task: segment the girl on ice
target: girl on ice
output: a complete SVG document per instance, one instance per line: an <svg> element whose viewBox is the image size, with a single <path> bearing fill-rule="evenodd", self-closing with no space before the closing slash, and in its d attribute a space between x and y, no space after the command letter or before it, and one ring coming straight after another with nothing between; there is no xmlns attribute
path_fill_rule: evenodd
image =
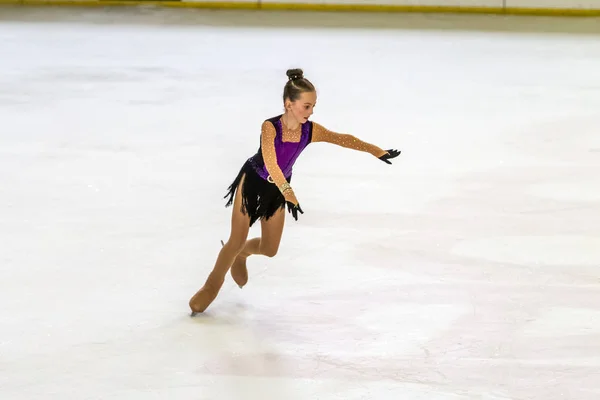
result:
<svg viewBox="0 0 600 400"><path fill-rule="evenodd" d="M384 150L372 144L367 143L351 135L332 132L317 123L309 121L316 103L316 90L312 83L304 77L302 69L291 69L287 71L288 80L284 87L283 98L285 113L263 121L261 132L260 146L257 152L244 163L233 183L229 186L227 206L233 205L230 237L220 250L215 265L202 288L190 299L189 304L193 314L204 312L217 296L223 284L227 273L231 268L231 276L239 287L243 287L249 279L245 261L251 255L275 256L278 250L284 226L286 206L296 221L303 212L295 193L291 186L292 168L298 157L308 144L318 142L327 142L351 149L366 152L389 164L389 159L397 157L401 152L394 150ZM261 236L247 240L250 227L259 219L261 223Z"/></svg>

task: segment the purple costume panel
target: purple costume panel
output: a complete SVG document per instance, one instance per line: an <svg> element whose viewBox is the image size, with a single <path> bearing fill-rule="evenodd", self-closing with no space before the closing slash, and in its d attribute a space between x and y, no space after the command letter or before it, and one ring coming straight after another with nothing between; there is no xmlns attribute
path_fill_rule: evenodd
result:
<svg viewBox="0 0 600 400"><path fill-rule="evenodd" d="M301 152L305 149L312 139L312 122L308 121L302 125L302 130L301 137L299 142L284 142L282 139L282 124L280 119L281 115L267 120L274 125L276 133L274 145L278 164L286 179L291 177L293 170L293 166ZM270 175L264 163L261 146L257 153L248 160L258 174L263 179L267 180Z"/></svg>

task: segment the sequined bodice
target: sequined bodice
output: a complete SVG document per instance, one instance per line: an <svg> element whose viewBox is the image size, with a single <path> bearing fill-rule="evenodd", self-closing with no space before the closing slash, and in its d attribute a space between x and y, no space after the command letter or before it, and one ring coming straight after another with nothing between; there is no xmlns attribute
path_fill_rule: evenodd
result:
<svg viewBox="0 0 600 400"><path fill-rule="evenodd" d="M263 179L269 179L269 173L265 164L271 161L276 161L284 176L287 180L291 176L295 162L301 153L311 141L312 133L312 122L307 122L301 125L300 132L300 137L298 141L289 141L291 137L285 138L289 140L284 142L283 128L283 124L281 120L281 116L277 116L266 121L263 125L261 135L265 135L269 133L272 135L274 129L274 152L270 151L263 151L262 144L256 154L249 159L257 172ZM270 158L274 158L274 160L269 159L265 160L264 157Z"/></svg>

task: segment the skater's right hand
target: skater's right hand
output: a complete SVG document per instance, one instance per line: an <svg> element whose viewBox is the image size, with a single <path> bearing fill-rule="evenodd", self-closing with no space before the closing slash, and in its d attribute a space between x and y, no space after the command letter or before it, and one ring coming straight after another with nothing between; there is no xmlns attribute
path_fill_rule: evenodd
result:
<svg viewBox="0 0 600 400"><path fill-rule="evenodd" d="M295 220L297 221L298 219L298 213L299 211L302 215L303 214L303 210L301 209L299 204L295 204L288 201L286 203L288 208L288 212L290 212Z"/></svg>
<svg viewBox="0 0 600 400"><path fill-rule="evenodd" d="M298 219L298 212L302 213L303 215L303 210L300 208L299 203L292 189L287 189L289 190L285 190L284 195L286 202L288 210L288 212L292 213L292 215L297 222Z"/></svg>

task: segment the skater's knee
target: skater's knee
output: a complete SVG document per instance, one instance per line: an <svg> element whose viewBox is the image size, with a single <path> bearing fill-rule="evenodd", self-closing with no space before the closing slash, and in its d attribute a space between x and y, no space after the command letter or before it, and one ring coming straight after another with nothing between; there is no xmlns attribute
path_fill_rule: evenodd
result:
<svg viewBox="0 0 600 400"><path fill-rule="evenodd" d="M262 254L267 257L275 257L278 251L278 246L261 246L261 254Z"/></svg>
<svg viewBox="0 0 600 400"><path fill-rule="evenodd" d="M271 258L276 256L277 252L276 248L275 250L268 250L263 253L266 257L270 257Z"/></svg>

